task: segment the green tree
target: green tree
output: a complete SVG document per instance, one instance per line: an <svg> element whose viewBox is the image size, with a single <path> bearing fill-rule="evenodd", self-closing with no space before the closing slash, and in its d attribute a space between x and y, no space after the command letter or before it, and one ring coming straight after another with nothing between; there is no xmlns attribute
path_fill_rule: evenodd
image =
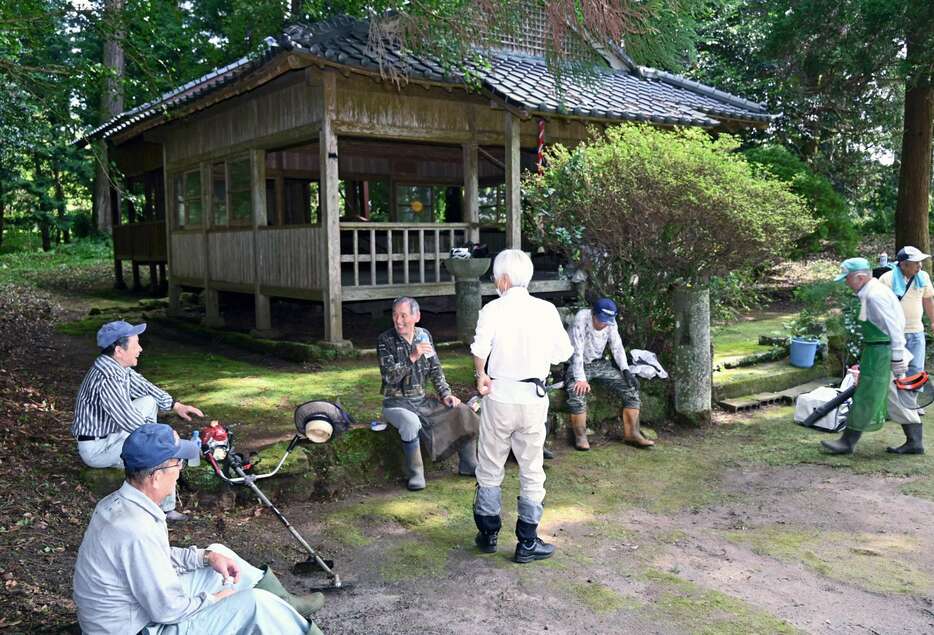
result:
<svg viewBox="0 0 934 635"><path fill-rule="evenodd" d="M934 96L931 79L934 74L934 4L925 0L735 0L705 29L696 76L722 87L767 102L771 110L784 115L770 130L750 136L770 138L794 149L813 168L829 176L836 187L857 204L882 200L897 174L896 241L899 246L909 242L926 248L931 172L931 135L934 118ZM890 154L901 158L893 169L879 163L879 158Z"/></svg>

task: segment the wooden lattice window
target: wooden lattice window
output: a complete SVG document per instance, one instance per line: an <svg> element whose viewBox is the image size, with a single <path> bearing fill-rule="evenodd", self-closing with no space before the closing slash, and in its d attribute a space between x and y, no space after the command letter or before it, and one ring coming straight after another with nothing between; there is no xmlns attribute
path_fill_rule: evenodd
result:
<svg viewBox="0 0 934 635"><path fill-rule="evenodd" d="M253 213L251 189L251 167L249 158L245 158L227 162L227 185L229 205L229 225L248 225L253 223Z"/></svg>
<svg viewBox="0 0 934 635"><path fill-rule="evenodd" d="M174 181L174 188L177 224L179 228L190 227L200 227L203 221L203 206L201 186L201 172L199 168L176 175Z"/></svg>

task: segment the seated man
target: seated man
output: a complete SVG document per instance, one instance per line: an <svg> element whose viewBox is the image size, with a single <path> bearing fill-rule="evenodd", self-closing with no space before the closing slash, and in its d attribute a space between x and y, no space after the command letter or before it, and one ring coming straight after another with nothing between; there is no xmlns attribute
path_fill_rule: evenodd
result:
<svg viewBox="0 0 934 635"><path fill-rule="evenodd" d="M383 418L398 430L403 443L408 477L408 489L415 491L426 487L419 439L425 442L432 460L442 460L456 449L459 454L458 474L473 477L476 469L477 437L479 429L479 417L453 394L445 378L429 332L416 325L420 318L419 305L413 298L401 297L394 301L392 311L394 328L387 330L379 336L377 348L382 379ZM425 385L430 377L441 400L426 396Z"/></svg>
<svg viewBox="0 0 934 635"><path fill-rule="evenodd" d="M223 545L213 544L205 549L170 547L165 518L158 505L173 489L186 461L196 458L200 450L194 442L183 440L166 424L143 424L128 436L121 449L127 478L121 488L98 502L81 543L75 567L73 595L82 632L86 635L118 633L189 633L193 634L266 633L278 635L321 634L320 630L304 617L323 606L322 594L300 597L287 593L270 570L256 569Z"/></svg>
<svg viewBox="0 0 934 635"><path fill-rule="evenodd" d="M601 298L596 301L591 309L583 309L577 312L567 332L574 348L574 353L565 375L565 389L567 393L567 407L570 412L570 424L574 434L576 449L584 451L591 449L586 435L587 421L586 396L591 390L590 382L603 384L622 402L619 415L624 428L624 442L639 448L648 448L654 446L654 441L642 437L639 420L641 406L638 381L630 371L616 321L617 307L611 299ZM608 343L616 366L603 357Z"/></svg>
<svg viewBox="0 0 934 635"><path fill-rule="evenodd" d="M103 325L97 332L97 345L101 352L84 378L76 398L71 433L76 438L79 456L86 465L96 468L125 467L120 457L124 441L132 431L145 423L155 423L159 411L172 411L188 422L192 413L202 418L203 414L198 408L177 402L166 392L151 383L133 369L142 351L138 336L146 330L146 324L132 325L124 321L114 321ZM185 520L187 516L175 511L176 496L173 490L161 504L169 521Z"/></svg>

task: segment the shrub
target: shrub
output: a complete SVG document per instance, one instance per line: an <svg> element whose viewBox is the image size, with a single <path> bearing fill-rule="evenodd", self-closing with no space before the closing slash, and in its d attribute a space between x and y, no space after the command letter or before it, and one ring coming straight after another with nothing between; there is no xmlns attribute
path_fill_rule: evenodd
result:
<svg viewBox="0 0 934 635"><path fill-rule="evenodd" d="M785 183L766 174L757 174L737 150L738 140L725 134L715 138L698 129L666 131L646 125L615 126L570 150L557 144L548 152L548 165L543 174L525 176L527 234L535 237L538 242L560 252L588 272L593 291L616 299L630 319L623 322L631 341L661 350L674 326L668 295L674 284L707 286L712 276L722 276L768 262L788 249L800 236L814 229L814 223L799 197Z"/></svg>
<svg viewBox="0 0 934 635"><path fill-rule="evenodd" d="M744 151L747 160L760 167L775 177L789 184L792 191L802 197L814 216L819 222L813 231L799 240L798 249L805 253L818 253L828 245L839 254L848 255L856 250L859 240L857 229L849 214L846 200L834 188L827 178L813 172L806 163L782 146L766 145Z"/></svg>

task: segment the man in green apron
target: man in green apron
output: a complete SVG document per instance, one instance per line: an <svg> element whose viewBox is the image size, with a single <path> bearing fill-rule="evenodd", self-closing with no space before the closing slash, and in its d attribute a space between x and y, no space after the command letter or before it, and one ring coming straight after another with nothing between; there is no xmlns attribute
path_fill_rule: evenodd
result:
<svg viewBox="0 0 934 635"><path fill-rule="evenodd" d="M849 258L842 263L842 271L834 281L844 281L859 297L861 305L859 319L864 341L860 359L859 383L847 416L847 426L840 439L833 441L822 441L821 444L829 454L852 454L856 444L863 433L881 429L886 419L888 397L893 378L906 373L911 354L906 350L904 333L905 319L897 298L893 291L873 278L869 262L863 258Z"/></svg>

